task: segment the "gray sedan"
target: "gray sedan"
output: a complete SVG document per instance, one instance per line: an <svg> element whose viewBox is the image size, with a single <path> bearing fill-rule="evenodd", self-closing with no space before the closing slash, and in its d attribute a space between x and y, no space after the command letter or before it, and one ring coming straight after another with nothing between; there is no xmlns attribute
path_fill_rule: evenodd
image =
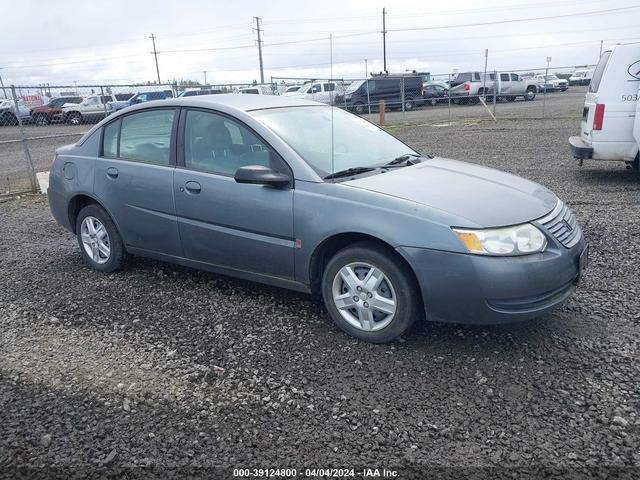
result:
<svg viewBox="0 0 640 480"><path fill-rule="evenodd" d="M418 318L459 323L499 323L527 319L543 314L572 295L586 262L587 246L572 211L550 191L538 184L492 169L423 154L356 115L318 103L278 96L214 95L146 103L119 111L92 128L78 143L58 149L50 174L49 201L55 220L77 236L81 253L88 266L105 273L120 269L129 254L143 256L305 292L321 294L332 320L349 334L373 342L387 342L403 334Z"/></svg>

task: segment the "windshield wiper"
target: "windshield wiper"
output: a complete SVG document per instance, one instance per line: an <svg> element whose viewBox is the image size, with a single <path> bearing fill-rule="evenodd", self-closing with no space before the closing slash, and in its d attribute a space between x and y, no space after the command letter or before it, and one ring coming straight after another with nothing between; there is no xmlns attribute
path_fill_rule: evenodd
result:
<svg viewBox="0 0 640 480"><path fill-rule="evenodd" d="M336 172L323 177L325 179L329 179L342 177L347 176L364 173L376 170L376 167L354 167Z"/></svg>
<svg viewBox="0 0 640 480"><path fill-rule="evenodd" d="M423 160L420 160L421 155L411 154L405 154L398 157L383 165L383 167L398 166L408 166L416 164L421 162Z"/></svg>

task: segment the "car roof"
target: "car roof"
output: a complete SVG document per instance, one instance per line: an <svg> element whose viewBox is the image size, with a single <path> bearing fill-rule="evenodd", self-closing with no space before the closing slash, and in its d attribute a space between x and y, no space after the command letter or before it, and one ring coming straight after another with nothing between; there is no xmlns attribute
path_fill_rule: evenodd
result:
<svg viewBox="0 0 640 480"><path fill-rule="evenodd" d="M208 108L225 107L240 111L246 112L254 110L295 106L317 106L325 104L317 102L289 97L284 97L276 95L252 95L230 94L212 94L186 97L182 97L155 102L147 102L138 106L140 108L148 108L155 105L160 106L186 106ZM131 111L137 107L131 107L126 111Z"/></svg>

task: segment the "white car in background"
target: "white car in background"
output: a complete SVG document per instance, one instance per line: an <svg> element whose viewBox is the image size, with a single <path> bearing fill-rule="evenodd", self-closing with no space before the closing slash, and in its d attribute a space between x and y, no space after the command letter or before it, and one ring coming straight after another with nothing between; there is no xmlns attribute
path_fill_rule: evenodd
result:
<svg viewBox="0 0 640 480"><path fill-rule="evenodd" d="M569 85L589 85L593 75L594 70L589 70L585 69L583 70L577 70L573 73L569 79Z"/></svg>
<svg viewBox="0 0 640 480"><path fill-rule="evenodd" d="M235 93L242 94L270 95L275 95L273 86L269 84L265 85L260 84L249 87L246 87L237 89Z"/></svg>
<svg viewBox="0 0 640 480"><path fill-rule="evenodd" d="M14 101L11 99L2 99L0 102L0 126L7 126L5 125L13 126L18 125L18 117L22 123L28 123L32 120L29 107L21 100L18 100L18 106L17 115Z"/></svg>
<svg viewBox="0 0 640 480"><path fill-rule="evenodd" d="M538 85L539 92L560 91L566 91L569 86L569 80L561 79L554 74L550 74L546 75L541 74L534 77L534 78Z"/></svg>
<svg viewBox="0 0 640 480"><path fill-rule="evenodd" d="M298 93L302 86L302 85L297 84L299 85L294 85L288 86L282 91L281 95L284 96L292 96Z"/></svg>
<svg viewBox="0 0 640 480"><path fill-rule="evenodd" d="M308 83L302 86L297 92L287 95L296 98L315 101L327 104L331 104L334 102L336 95L340 95L344 94L345 90L344 84L340 82L327 82L317 81L319 82Z"/></svg>

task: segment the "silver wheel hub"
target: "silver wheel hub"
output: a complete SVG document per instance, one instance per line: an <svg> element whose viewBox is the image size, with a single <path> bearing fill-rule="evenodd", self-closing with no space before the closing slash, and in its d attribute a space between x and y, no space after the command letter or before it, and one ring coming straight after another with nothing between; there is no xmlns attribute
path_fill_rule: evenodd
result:
<svg viewBox="0 0 640 480"><path fill-rule="evenodd" d="M397 299L393 285L381 269L370 264L362 262L353 262L341 268L333 279L332 292L334 304L342 317L353 327L366 331L375 331L383 329L391 323L395 316L397 308Z"/></svg>
<svg viewBox="0 0 640 480"><path fill-rule="evenodd" d="M82 244L86 254L97 264L104 264L110 259L110 240L105 227L99 220L92 216L88 216L82 221L80 234Z"/></svg>

